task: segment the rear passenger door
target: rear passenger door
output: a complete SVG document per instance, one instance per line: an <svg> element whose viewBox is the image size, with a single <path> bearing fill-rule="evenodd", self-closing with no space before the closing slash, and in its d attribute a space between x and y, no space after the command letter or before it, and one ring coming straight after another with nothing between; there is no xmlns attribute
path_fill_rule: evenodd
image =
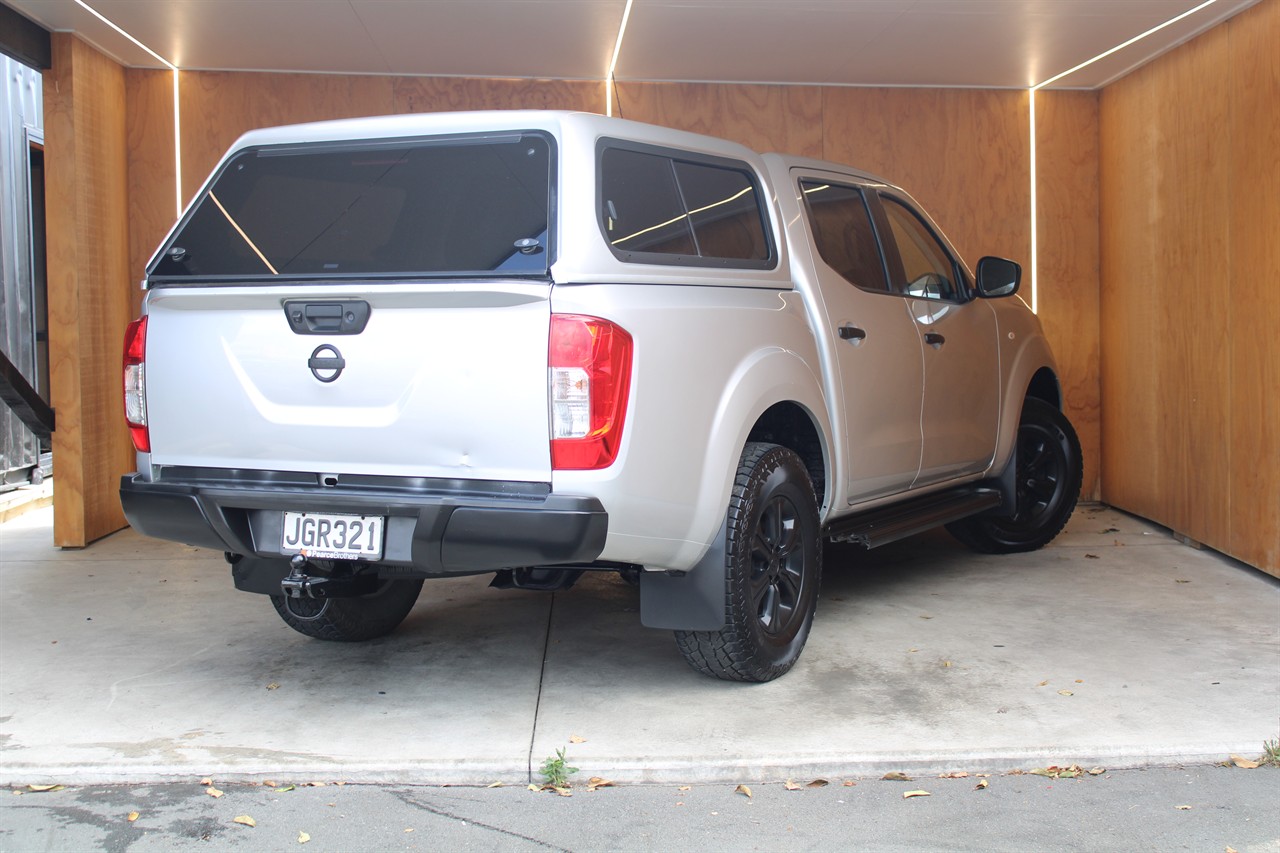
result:
<svg viewBox="0 0 1280 853"><path fill-rule="evenodd" d="M920 418L923 390L923 361L920 340L907 307L907 301L892 292L867 201L873 201L875 192L837 174L805 171L797 173L816 274L834 351L833 360L839 370L838 400L834 402L837 415L843 414L848 500L852 503L904 491L915 481L919 467L922 440Z"/></svg>
<svg viewBox="0 0 1280 853"><path fill-rule="evenodd" d="M921 418L923 445L917 487L985 471L993 458L998 427L1000 374L994 313L987 301L972 298L967 272L929 224L907 200L881 190L877 214L892 290L902 294L921 344L924 358L924 399Z"/></svg>

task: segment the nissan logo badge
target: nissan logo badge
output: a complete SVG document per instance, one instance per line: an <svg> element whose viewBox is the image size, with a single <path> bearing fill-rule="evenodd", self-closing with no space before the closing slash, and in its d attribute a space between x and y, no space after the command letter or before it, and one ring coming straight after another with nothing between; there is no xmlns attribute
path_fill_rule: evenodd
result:
<svg viewBox="0 0 1280 853"><path fill-rule="evenodd" d="M341 374L347 364L337 348L328 344L324 344L317 347L312 353L307 364L315 378L323 383L330 383L336 380Z"/></svg>

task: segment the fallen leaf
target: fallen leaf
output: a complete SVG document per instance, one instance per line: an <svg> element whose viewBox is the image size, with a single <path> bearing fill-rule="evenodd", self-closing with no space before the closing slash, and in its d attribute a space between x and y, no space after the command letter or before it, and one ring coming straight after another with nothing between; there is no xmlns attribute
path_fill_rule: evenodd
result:
<svg viewBox="0 0 1280 853"><path fill-rule="evenodd" d="M1075 679L1075 683L1080 684L1084 683L1083 680L1084 679Z"/></svg>
<svg viewBox="0 0 1280 853"><path fill-rule="evenodd" d="M1243 769L1254 769L1260 766L1259 763L1245 758L1238 755L1232 754L1229 756L1231 762L1237 767Z"/></svg>
<svg viewBox="0 0 1280 853"><path fill-rule="evenodd" d="M279 688L280 684L276 682L272 682L266 686L266 690L275 690Z"/></svg>
<svg viewBox="0 0 1280 853"><path fill-rule="evenodd" d="M1085 556L1088 559L1101 559L1098 555L1086 553Z"/></svg>
<svg viewBox="0 0 1280 853"><path fill-rule="evenodd" d="M679 786L677 790L684 792L691 790L691 786L686 785L684 786Z"/></svg>
<svg viewBox="0 0 1280 853"><path fill-rule="evenodd" d="M306 783L305 787L323 787L328 783L321 781L314 781Z"/></svg>
<svg viewBox="0 0 1280 853"><path fill-rule="evenodd" d="M593 776L588 780L587 787L587 791L593 791L599 788L611 787L615 787L615 782L597 776Z"/></svg>
<svg viewBox="0 0 1280 853"><path fill-rule="evenodd" d="M916 653L920 650L917 648L910 648L909 650L908 648L908 653Z"/></svg>
<svg viewBox="0 0 1280 853"><path fill-rule="evenodd" d="M580 744L586 742L586 739L580 736L576 735L571 735L568 739L569 743L574 744Z"/></svg>
<svg viewBox="0 0 1280 853"><path fill-rule="evenodd" d="M740 793L744 795L749 799L753 797L750 787L744 784L739 784L735 789L735 793Z"/></svg>
<svg viewBox="0 0 1280 853"><path fill-rule="evenodd" d="M273 788L277 788L277 783L272 780L264 780L261 784L266 787Z"/></svg>
<svg viewBox="0 0 1280 853"><path fill-rule="evenodd" d="M791 779L787 779L784 783L784 788L789 791L803 790L803 786L796 783Z"/></svg>
<svg viewBox="0 0 1280 853"><path fill-rule="evenodd" d="M537 792L541 790L540 786L531 783L527 787L529 791Z"/></svg>
<svg viewBox="0 0 1280 853"><path fill-rule="evenodd" d="M1106 768L1098 766L1100 767L1095 767L1088 770L1089 775L1096 776L1102 775L1106 772Z"/></svg>
<svg viewBox="0 0 1280 853"><path fill-rule="evenodd" d="M1072 696L1074 695L1072 691L1064 689L1057 691L1058 694L1064 696Z"/></svg>
<svg viewBox="0 0 1280 853"><path fill-rule="evenodd" d="M209 787L205 789L205 793L214 798L220 798L224 796L224 792L214 787Z"/></svg>
<svg viewBox="0 0 1280 853"><path fill-rule="evenodd" d="M1116 528L1112 527L1108 527L1100 532L1104 534L1116 533L1121 532Z"/></svg>
<svg viewBox="0 0 1280 853"><path fill-rule="evenodd" d="M919 618L922 619L926 620L930 620L934 618L933 616L924 615L920 615Z"/></svg>
<svg viewBox="0 0 1280 853"><path fill-rule="evenodd" d="M825 779L820 778L809 781L804 787L812 789L825 787L829 785L829 781Z"/></svg>
<svg viewBox="0 0 1280 853"><path fill-rule="evenodd" d="M276 789L279 792L289 792L295 790L295 785L289 785L284 787Z"/></svg>
<svg viewBox="0 0 1280 853"><path fill-rule="evenodd" d="M940 774L938 778L946 778L953 779L968 778L970 774L964 771L955 772Z"/></svg>
<svg viewBox="0 0 1280 853"><path fill-rule="evenodd" d="M944 660L941 665L945 668L949 668L953 666L952 661L948 660Z"/></svg>
<svg viewBox="0 0 1280 853"><path fill-rule="evenodd" d="M975 786L975 790L980 790L985 789L989 787L989 783L987 779L980 779Z"/></svg>
<svg viewBox="0 0 1280 853"><path fill-rule="evenodd" d="M842 783L844 787L853 787L857 785L856 781L852 780L846 780Z"/></svg>
<svg viewBox="0 0 1280 853"><path fill-rule="evenodd" d="M413 828L406 828L403 833L411 833L415 831L415 829Z"/></svg>
<svg viewBox="0 0 1280 853"><path fill-rule="evenodd" d="M1027 772L1033 775L1042 776L1050 778L1056 778L1056 768L1035 768Z"/></svg>
<svg viewBox="0 0 1280 853"><path fill-rule="evenodd" d="M31 784L27 786L28 791L39 793L60 791L65 789L65 786L60 784L41 785Z"/></svg>
<svg viewBox="0 0 1280 853"><path fill-rule="evenodd" d="M1191 582L1190 580L1184 579L1176 579L1175 582L1181 584L1186 584Z"/></svg>
<svg viewBox="0 0 1280 853"><path fill-rule="evenodd" d="M1179 805L1175 807L1178 810L1191 810L1193 806L1187 805Z"/></svg>
<svg viewBox="0 0 1280 853"><path fill-rule="evenodd" d="M311 836L304 831L299 830L298 839L297 839L299 844L305 844L311 840Z"/></svg>
<svg viewBox="0 0 1280 853"><path fill-rule="evenodd" d="M486 788L498 788L503 787L503 783L501 781L497 781L486 786Z"/></svg>
<svg viewBox="0 0 1280 853"><path fill-rule="evenodd" d="M136 811L131 811L127 816L127 821L132 823L136 821L140 817L140 813Z"/></svg>
<svg viewBox="0 0 1280 853"><path fill-rule="evenodd" d="M903 782L912 781L911 777L903 773L895 771L891 771L883 775L881 780L888 781L896 781Z"/></svg>
<svg viewBox="0 0 1280 853"><path fill-rule="evenodd" d="M199 784L206 787L212 785L212 779L209 777L205 777L200 780Z"/></svg>
<svg viewBox="0 0 1280 853"><path fill-rule="evenodd" d="M552 787L551 789L555 791L559 796L564 797L572 797L572 790L567 787Z"/></svg>
<svg viewBox="0 0 1280 853"><path fill-rule="evenodd" d="M905 799L917 797L924 797L931 796L930 792L922 790L911 790L903 793L903 798Z"/></svg>
<svg viewBox="0 0 1280 853"><path fill-rule="evenodd" d="M1239 853L1236 849L1230 846L1226 846L1224 852L1225 853Z"/></svg>
<svg viewBox="0 0 1280 853"><path fill-rule="evenodd" d="M1047 679L1043 681L1039 682L1037 686L1041 687L1046 686L1050 683Z"/></svg>
<svg viewBox="0 0 1280 853"><path fill-rule="evenodd" d="M256 822L250 815L239 815L234 818L232 822L251 827L256 827Z"/></svg>

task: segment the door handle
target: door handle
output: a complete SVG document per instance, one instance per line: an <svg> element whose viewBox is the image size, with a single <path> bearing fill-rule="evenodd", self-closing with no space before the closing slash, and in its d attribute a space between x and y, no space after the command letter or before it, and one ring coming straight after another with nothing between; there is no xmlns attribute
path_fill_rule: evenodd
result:
<svg viewBox="0 0 1280 853"><path fill-rule="evenodd" d="M936 349L940 348L945 342L945 338L943 335L933 332L929 332L924 335L924 342Z"/></svg>
<svg viewBox="0 0 1280 853"><path fill-rule="evenodd" d="M858 343L862 342L866 337L866 331L850 324L843 324L838 329L838 334L841 339Z"/></svg>

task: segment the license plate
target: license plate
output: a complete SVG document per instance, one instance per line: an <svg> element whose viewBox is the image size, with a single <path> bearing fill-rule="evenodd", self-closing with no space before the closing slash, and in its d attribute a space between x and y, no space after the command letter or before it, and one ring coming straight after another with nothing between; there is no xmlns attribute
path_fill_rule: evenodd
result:
<svg viewBox="0 0 1280 853"><path fill-rule="evenodd" d="M384 518L380 516L347 515L305 512L284 512L281 550L286 554L301 553L310 558L378 560L382 556L384 525Z"/></svg>

